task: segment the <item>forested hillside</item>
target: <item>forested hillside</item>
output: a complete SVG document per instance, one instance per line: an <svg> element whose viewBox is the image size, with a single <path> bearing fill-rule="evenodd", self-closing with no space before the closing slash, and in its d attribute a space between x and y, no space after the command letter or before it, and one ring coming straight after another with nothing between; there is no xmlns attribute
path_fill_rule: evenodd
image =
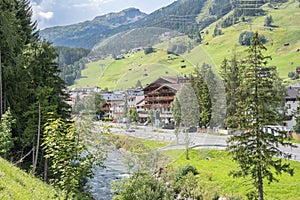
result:
<svg viewBox="0 0 300 200"><path fill-rule="evenodd" d="M138 48L142 48L152 46L162 42L167 41L175 37L183 35L179 32L164 28L150 27L145 27L141 28L134 29L130 31L117 34L111 37L110 37L94 47L89 55L89 56L96 57L99 55L106 56L111 54L115 59L118 55L123 54L128 52L133 49Z"/></svg>
<svg viewBox="0 0 300 200"><path fill-rule="evenodd" d="M55 48L58 55L57 61L59 66L60 72L59 74L61 78L65 81L67 85L71 85L74 84L74 80L77 78L80 78L81 74L81 70L85 68L85 64L88 62L86 58L90 51L91 50L80 48L73 48L60 46Z"/></svg>

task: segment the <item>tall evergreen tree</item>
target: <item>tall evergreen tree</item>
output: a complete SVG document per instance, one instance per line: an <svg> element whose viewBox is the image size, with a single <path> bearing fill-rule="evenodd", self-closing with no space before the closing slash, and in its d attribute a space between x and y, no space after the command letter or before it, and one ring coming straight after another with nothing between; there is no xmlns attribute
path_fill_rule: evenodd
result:
<svg viewBox="0 0 300 200"><path fill-rule="evenodd" d="M212 109L210 92L206 83L200 71L200 69L196 68L194 72L194 75L191 76L191 83L197 97L198 102L199 106L199 127L206 126L204 127L208 127L210 125L211 115Z"/></svg>
<svg viewBox="0 0 300 200"><path fill-rule="evenodd" d="M56 58L55 50L48 42L36 42L38 43L29 44L24 51L25 60L26 76L28 80L31 84L31 88L27 88L28 95L27 100L28 100L27 104L28 106L26 111L23 110L23 115L26 125L24 133L20 142L21 145L29 149L33 148L35 153L33 161L34 170L37 166L37 160L39 156L41 161L43 161L41 148L39 144L42 139L43 134L41 134L41 125L46 123L49 116L48 113L52 112L52 116L65 119L69 117L69 107L65 102L68 96L64 91L65 88L64 83L58 76L58 65L52 61ZM42 165L38 169L43 170ZM37 154L41 151L41 155ZM44 162L38 162L41 164Z"/></svg>
<svg viewBox="0 0 300 200"><path fill-rule="evenodd" d="M235 118L235 114L238 108L238 105L237 105L239 97L240 97L239 93L240 81L240 74L243 67L242 68L242 63L237 60L236 54L234 54L231 60L224 59L222 64L220 73L223 79L226 95L226 115L225 126L229 128L236 128L237 126Z"/></svg>
<svg viewBox="0 0 300 200"><path fill-rule="evenodd" d="M284 152L279 149L279 145L288 146L292 145L284 141L287 136L286 132L277 130L274 126L281 125L282 119L281 115L284 104L284 91L281 86L281 82L276 71L276 67L267 65L267 60L271 57L262 55L265 49L256 32L247 51L248 55L246 61L245 66L241 74L241 80L239 90L240 97L238 103L238 108L236 112L235 118L238 124L237 130L242 133L232 136L228 141L228 151L232 154L233 158L239 165L239 170L231 172L234 177L250 177L255 190L251 194L262 200L264 199L264 184L265 180L270 183L278 178L274 174L280 174L286 172L293 176L293 169L281 158L289 158L290 154Z"/></svg>
<svg viewBox="0 0 300 200"><path fill-rule="evenodd" d="M5 1L1 1L0 6L0 117L5 112L7 103L6 102L6 91L5 84L8 77L8 71L11 70L11 66L15 63L17 55L16 53L19 48L20 50L19 42L20 44L20 38L17 33L18 21L16 17L15 1L11 0L7 0Z"/></svg>

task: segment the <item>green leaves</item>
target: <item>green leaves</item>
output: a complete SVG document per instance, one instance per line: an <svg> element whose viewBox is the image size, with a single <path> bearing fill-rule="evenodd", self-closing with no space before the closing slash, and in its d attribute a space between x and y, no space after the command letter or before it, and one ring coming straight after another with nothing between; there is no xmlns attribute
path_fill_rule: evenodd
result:
<svg viewBox="0 0 300 200"><path fill-rule="evenodd" d="M0 130L0 156L4 158L7 158L8 154L9 154L10 150L13 146L12 129L13 124L15 124L15 120L13 118L9 107L8 109L3 115L1 119Z"/></svg>
<svg viewBox="0 0 300 200"><path fill-rule="evenodd" d="M123 178L121 182L114 182L112 186L113 188L113 192L115 195L113 199L118 200L126 200L141 199L146 200L159 199L164 200L171 199L171 195L167 192L167 189L162 182L157 179L149 173L138 173L138 172L128 179L124 179Z"/></svg>
<svg viewBox="0 0 300 200"><path fill-rule="evenodd" d="M96 161L94 157L90 154L86 147L80 139L80 135L77 131L73 122L66 122L61 119L54 120L50 120L45 126L43 148L46 154L45 157L51 160L51 169L54 175L53 181L54 185L62 190L66 192L66 199L74 195L84 193L84 187L88 178L92 176L92 169Z"/></svg>

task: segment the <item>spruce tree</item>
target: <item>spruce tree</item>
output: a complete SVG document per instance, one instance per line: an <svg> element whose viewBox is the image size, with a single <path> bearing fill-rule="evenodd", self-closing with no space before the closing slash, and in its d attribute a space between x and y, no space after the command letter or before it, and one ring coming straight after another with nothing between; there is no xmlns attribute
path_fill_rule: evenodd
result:
<svg viewBox="0 0 300 200"><path fill-rule="evenodd" d="M252 183L255 189L252 193L249 193L250 197L254 195L261 200L264 200L264 184L266 180L269 183L277 179L277 175L286 172L293 176L293 170L290 166L283 158L290 158L290 154L284 152L279 149L279 146L293 146L289 143L284 141L287 136L286 132L277 130L275 127L282 124L282 110L284 103L284 91L281 86L281 82L276 71L276 67L267 65L267 60L271 58L262 54L266 49L260 40L256 32L247 51L248 54L244 68L241 74L241 80L239 88L239 96L238 106L235 117L238 124L237 130L241 133L233 136L228 140L228 149L234 159L239 165L239 169L230 173L235 177L250 177Z"/></svg>
<svg viewBox="0 0 300 200"><path fill-rule="evenodd" d="M211 115L212 109L210 92L206 83L200 71L200 69L196 68L195 69L193 76L191 76L191 83L196 95L198 101L199 107L199 127L206 126L204 127L208 127L210 125Z"/></svg>
<svg viewBox="0 0 300 200"><path fill-rule="evenodd" d="M235 118L235 114L237 110L238 106L237 104L240 96L239 94L240 78L240 74L243 67L241 62L238 61L235 53L231 59L231 60L224 59L222 64L220 73L223 79L224 87L225 85L226 99L226 113L225 126L228 128L236 128L237 126Z"/></svg>

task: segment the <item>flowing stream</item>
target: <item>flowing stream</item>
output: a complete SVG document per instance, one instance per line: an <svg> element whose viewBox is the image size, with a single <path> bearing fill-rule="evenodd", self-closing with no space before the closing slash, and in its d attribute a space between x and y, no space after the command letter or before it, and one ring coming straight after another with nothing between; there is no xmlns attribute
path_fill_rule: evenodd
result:
<svg viewBox="0 0 300 200"><path fill-rule="evenodd" d="M120 180L124 177L128 177L127 171L126 168L122 162L123 153L117 150L114 151L110 151L107 155L107 159L104 161L104 165L107 168L95 167L93 171L94 173L94 178L90 179L88 185L92 187L91 190L90 190L95 200L110 200L114 197L111 191L111 182L115 180Z"/></svg>

